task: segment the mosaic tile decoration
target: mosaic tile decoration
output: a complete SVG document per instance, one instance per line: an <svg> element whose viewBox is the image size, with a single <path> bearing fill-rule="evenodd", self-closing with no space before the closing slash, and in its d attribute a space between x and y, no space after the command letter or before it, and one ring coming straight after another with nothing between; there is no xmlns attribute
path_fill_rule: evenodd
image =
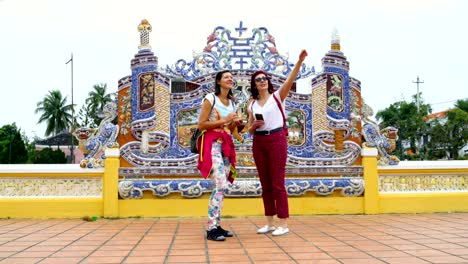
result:
<svg viewBox="0 0 468 264"><path fill-rule="evenodd" d="M290 62L288 56L280 54L276 47L276 43L275 39L269 31L265 27L253 28L251 36L241 36L249 29L244 26L241 20L239 27L235 28L234 32L222 26L216 27L207 39L207 44L202 52L195 53L191 61L186 61L182 59L178 60L174 66L167 66L165 72L170 76L181 76L188 80L193 80L206 74L226 69L253 70L262 69L270 73L286 77L292 69L294 64ZM307 77L315 73L314 67L309 68L304 64L297 78L302 78Z"/></svg>
<svg viewBox="0 0 468 264"><path fill-rule="evenodd" d="M200 197L203 193L208 193L212 191L213 186L210 180L175 179L165 180L127 180L119 180L119 196L124 199L142 199L144 191L150 191L154 196L163 197L173 193L180 193L181 197L194 198ZM364 193L364 180L360 177L343 177L339 178L312 178L290 179L286 179L286 189L289 196L301 196L308 192L312 192L320 196L328 196L338 191L341 196L351 197L360 196ZM229 184L227 189L224 194L229 197L260 197L262 192L260 183L258 179L237 179L233 184Z"/></svg>
<svg viewBox="0 0 468 264"><path fill-rule="evenodd" d="M438 175L434 174L428 175L379 175L379 193L390 193L413 192L421 193L432 192L468 192L468 175L464 174L442 174Z"/></svg>
<svg viewBox="0 0 468 264"><path fill-rule="evenodd" d="M313 137L307 136L313 134L311 114L312 113L311 102L311 96L299 94L291 93L291 96L287 98L286 103L287 114L293 111L298 111L303 114L305 121L305 134L304 143L296 146L289 146L289 152L290 152L288 164L293 165L307 165L314 166L335 164L334 165L352 164L360 155L360 146L351 141L345 141L345 152L334 152L334 145L324 142L333 142L334 138L334 134L330 131L318 131ZM190 161L184 166L191 165L196 156L189 151L188 147L183 147L178 144L178 136L179 127L177 122L170 121L170 136L164 133L152 131L149 133L150 141L159 143L153 147L150 146L148 151L144 156L141 152L140 145L140 141L129 142L121 148L121 155L128 161L136 166L140 166L149 162L150 166L160 166L160 161L155 160L151 162L151 159L184 159ZM170 120L177 120L177 116L180 112L192 109L198 110L203 98L206 93L211 92L212 86L211 78L205 77L199 82L201 88L189 93L177 94L171 95ZM349 131L349 120L337 120L329 118L327 124L331 127L339 128L344 130ZM139 120L138 125L133 125L133 131L140 131L154 127L154 119ZM241 72L233 71L234 77L241 80L249 77L249 71ZM240 149L244 145L251 146L251 135L244 134L244 144L238 144ZM280 85L281 78L272 79L275 85ZM141 132L134 132L135 138L141 139ZM308 161L305 159L313 159ZM177 164L182 166L185 164Z"/></svg>
<svg viewBox="0 0 468 264"><path fill-rule="evenodd" d="M90 178L91 177L82 178L25 178L0 178L0 198L66 198L70 197L79 198L91 198L102 197L102 177Z"/></svg>
<svg viewBox="0 0 468 264"><path fill-rule="evenodd" d="M119 147L117 140L119 133L119 126L113 123L113 121L117 116L117 103L113 101L104 105L103 112L103 117L97 129L85 127L78 128L72 133L79 142L79 146L85 154L85 156L80 162L80 168L97 168L104 167L104 163L105 157L104 153L106 149Z"/></svg>
<svg viewBox="0 0 468 264"><path fill-rule="evenodd" d="M196 160L194 160L193 165L188 167L176 166L178 164L169 164L173 161L162 161L160 167L146 167L142 166L129 168L130 167L119 168L119 175L127 179L141 179L146 177L144 176L159 176L170 177L170 175L187 176L195 176L200 177L200 173L196 167ZM290 176L303 175L331 175L329 176L346 175L355 177L359 177L363 175L363 166L298 166L294 167L288 166L286 169L286 174ZM255 167L237 167L239 176L252 177L256 177L258 174Z"/></svg>
<svg viewBox="0 0 468 264"><path fill-rule="evenodd" d="M244 110L249 94L250 77L255 70L260 69L268 71L274 86L279 87L285 80L294 65L276 49L276 40L265 27L253 28L250 36L246 33L247 28L240 22L239 26L232 31L224 27L216 27L208 37L207 46L200 52L195 52L192 60L178 60L174 66L159 67L157 57L152 53L148 35L143 36L145 43L131 63L132 75L119 80L119 89L131 87L129 94L123 98L119 98L121 110L131 108L131 123L126 119L121 134L131 132L135 140L125 143L120 149L122 158L134 167L154 167L162 171L175 166L178 172L182 167L189 175L196 164L197 156L189 151L188 140L196 125L201 103L205 95L213 91L214 80L216 72L223 69L230 69L236 82L234 89L236 105ZM333 49L327 53L322 61L323 73L316 74L314 69L303 64L297 79L313 76L311 83L311 94L300 94L291 92L285 102L287 119L290 129L287 166L292 167L350 166L360 158L361 146L350 138L360 135L356 128L356 121L352 119L351 113L359 113L358 101L360 93L353 93L354 86L360 88L359 81L348 76L349 64L341 51ZM327 100L326 89L317 94L319 87L325 87L330 77L340 81L341 91L329 90L334 95L340 94L341 106L334 108L320 103ZM188 92L170 93L171 81L174 77L200 85L197 89ZM252 136L243 133L244 143L236 142L236 150L242 159L248 159L251 152ZM146 76L153 76L154 85L158 94L154 101L142 98L148 93L145 89L147 82ZM335 150L335 130L343 131L342 148L339 152ZM143 107L141 105L155 103L152 107ZM255 164L246 160L241 164Z"/></svg>

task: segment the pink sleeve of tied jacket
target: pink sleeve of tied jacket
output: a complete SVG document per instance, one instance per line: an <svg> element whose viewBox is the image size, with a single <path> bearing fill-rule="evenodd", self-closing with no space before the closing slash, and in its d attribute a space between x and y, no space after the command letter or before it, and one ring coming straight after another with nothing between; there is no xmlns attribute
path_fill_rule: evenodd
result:
<svg viewBox="0 0 468 264"><path fill-rule="evenodd" d="M213 141L220 139L222 139L222 152L224 157L228 157L229 161L231 165L231 169L229 174L228 179L232 184L236 175L235 167L236 161L236 156L234 143L232 139L231 135L225 132L220 132L209 130L203 134L203 139L200 138L198 142L200 151L199 150L198 164L197 168L199 169L203 177L206 179L210 174L212 166L212 161L211 152Z"/></svg>

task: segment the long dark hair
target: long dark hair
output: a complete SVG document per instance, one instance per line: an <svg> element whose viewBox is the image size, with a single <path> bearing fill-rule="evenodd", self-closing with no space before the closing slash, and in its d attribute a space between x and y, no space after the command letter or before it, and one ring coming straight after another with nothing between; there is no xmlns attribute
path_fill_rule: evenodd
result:
<svg viewBox="0 0 468 264"><path fill-rule="evenodd" d="M217 96L221 93L221 89L219 84L217 83L222 79L222 75L225 73L232 73L228 70L225 70L221 71L216 74L215 83L215 95L217 95ZM230 89L227 96L228 99L232 99L233 98L233 94L232 89Z"/></svg>
<svg viewBox="0 0 468 264"><path fill-rule="evenodd" d="M253 99L257 100L259 95L258 88L257 90L255 79L259 74L264 74L266 78L267 76L268 87L268 91L271 95L274 91L274 88L267 73L261 70L257 70L259 71L254 72L252 76L251 77L250 85L250 89Z"/></svg>

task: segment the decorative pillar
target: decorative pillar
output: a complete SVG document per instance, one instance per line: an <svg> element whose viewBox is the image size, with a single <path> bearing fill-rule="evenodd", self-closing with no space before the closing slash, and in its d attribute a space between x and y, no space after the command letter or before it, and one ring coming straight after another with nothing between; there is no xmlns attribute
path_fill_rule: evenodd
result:
<svg viewBox="0 0 468 264"><path fill-rule="evenodd" d="M376 148L363 148L361 153L362 157L362 162L364 169L364 180L365 184L364 199L364 214L375 214L379 213L379 194L378 181L377 158L378 153Z"/></svg>
<svg viewBox="0 0 468 264"><path fill-rule="evenodd" d="M154 129L156 123L153 121L156 120L156 104L155 102L156 90L158 82L156 79L156 74L158 66L158 58L152 51L149 42L149 34L152 30L152 27L145 18L138 26L138 30L140 33L140 43L138 52L131 61L132 78L131 85L131 130L135 138L141 141L141 135L142 131Z"/></svg>
<svg viewBox="0 0 468 264"><path fill-rule="evenodd" d="M114 148L105 150L105 157L106 155L104 171L103 188L103 217L114 218L119 217L118 206L118 197L119 159L120 154L118 148Z"/></svg>

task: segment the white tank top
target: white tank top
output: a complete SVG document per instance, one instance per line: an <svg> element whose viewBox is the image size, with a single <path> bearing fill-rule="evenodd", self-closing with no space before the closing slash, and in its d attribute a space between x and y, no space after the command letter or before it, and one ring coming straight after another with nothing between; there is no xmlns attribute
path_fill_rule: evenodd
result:
<svg viewBox="0 0 468 264"><path fill-rule="evenodd" d="M232 100L229 99L229 105L227 106L222 103L218 96L214 95L214 93L210 93L206 95L204 99L205 99L209 101L212 106L214 98L213 95L216 97L215 102L213 109L210 114L209 120L212 121L216 121L217 117L215 109L217 109L221 116L221 118L227 117L228 113L235 112L234 106ZM203 103L204 100L201 102Z"/></svg>

